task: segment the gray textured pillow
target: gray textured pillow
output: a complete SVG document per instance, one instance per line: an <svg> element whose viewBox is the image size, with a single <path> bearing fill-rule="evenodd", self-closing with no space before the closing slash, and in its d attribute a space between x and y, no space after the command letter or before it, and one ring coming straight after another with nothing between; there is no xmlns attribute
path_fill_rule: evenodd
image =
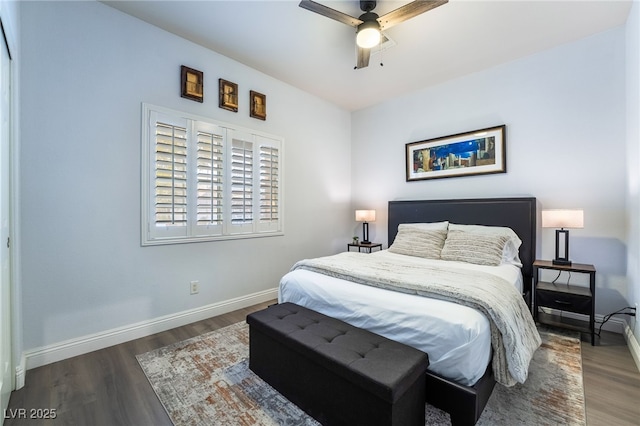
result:
<svg viewBox="0 0 640 426"><path fill-rule="evenodd" d="M440 259L440 253L444 244L447 233L447 230L423 229L412 227L405 227L400 225L393 244L389 247L388 251L393 253L431 259Z"/></svg>
<svg viewBox="0 0 640 426"><path fill-rule="evenodd" d="M509 242L509 237L502 235L482 234L453 230L449 230L441 252L441 258L444 260L457 261L481 265L492 266L497 266L501 264L505 245Z"/></svg>
<svg viewBox="0 0 640 426"><path fill-rule="evenodd" d="M440 222L416 223L403 223L398 226L399 230L403 228L414 228L425 230L448 230L449 221L442 221Z"/></svg>
<svg viewBox="0 0 640 426"><path fill-rule="evenodd" d="M504 247L501 264L511 264L522 268L522 263L519 257L519 247L521 246L522 242L516 233L511 228L496 226L470 225L455 224L451 223L449 226L449 230L466 232L480 234L491 234L502 235L508 237L510 241Z"/></svg>

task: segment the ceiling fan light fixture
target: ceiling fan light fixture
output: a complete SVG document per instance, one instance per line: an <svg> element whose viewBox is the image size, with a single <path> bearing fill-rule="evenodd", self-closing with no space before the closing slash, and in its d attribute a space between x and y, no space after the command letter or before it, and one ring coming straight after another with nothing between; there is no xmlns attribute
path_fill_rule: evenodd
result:
<svg viewBox="0 0 640 426"><path fill-rule="evenodd" d="M371 48L379 44L381 39L380 26L376 19L371 21L366 21L359 25L357 31L356 42L359 47L364 48Z"/></svg>
<svg viewBox="0 0 640 426"><path fill-rule="evenodd" d="M413 0L400 7L385 14L381 17L373 11L377 4L377 0L359 0L360 8L364 13L358 18L336 10L312 0L301 0L299 6L310 11L350 26L356 28L356 59L357 63L355 69L366 68L369 63L370 56L373 52L369 49L379 45L378 51L382 52L382 43L389 41L382 33L382 29L386 30L409 19L447 3L450 0Z"/></svg>

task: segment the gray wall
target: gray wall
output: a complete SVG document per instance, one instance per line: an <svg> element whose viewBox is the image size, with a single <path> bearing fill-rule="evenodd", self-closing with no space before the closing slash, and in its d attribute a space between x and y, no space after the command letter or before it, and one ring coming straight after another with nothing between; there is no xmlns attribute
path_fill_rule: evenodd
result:
<svg viewBox="0 0 640 426"><path fill-rule="evenodd" d="M280 278L299 258L332 254L342 249L350 233L350 113L238 63L97 2L23 2L22 7L22 137L21 174L22 248L25 349L32 349L276 288ZM140 149L142 101L224 121L284 137L285 236L265 238L150 247L140 247ZM179 81L181 64L204 71L205 99L203 104L180 98ZM241 105L238 114L218 108L217 81L221 77L239 84ZM249 89L268 95L268 117L265 122L248 117ZM189 281L200 280L200 293L192 297L189 292Z"/></svg>
<svg viewBox="0 0 640 426"><path fill-rule="evenodd" d="M594 264L598 271L596 311L602 315L627 305L626 253L627 247L626 205L625 116L625 29L618 28L442 84L353 114L352 187L355 205L375 208L383 214L370 229L376 241L386 241L386 204L388 200L490 197L503 196L535 196L539 201L539 208L584 208L585 229L570 230L571 258L577 262ZM405 143L495 126L506 123L507 174L502 174L411 182L405 182ZM554 257L555 230L543 229L539 237L539 257L547 259ZM572 282L580 282L581 278L574 276Z"/></svg>
<svg viewBox="0 0 640 426"><path fill-rule="evenodd" d="M628 193L627 214L628 234L628 277L629 281L628 298L631 306L640 305L640 2L634 1L626 26L626 91L627 95L626 112L628 183L627 187ZM636 340L635 350L636 361L640 366L640 348L636 345L640 340L640 313L637 312L636 318L628 318Z"/></svg>

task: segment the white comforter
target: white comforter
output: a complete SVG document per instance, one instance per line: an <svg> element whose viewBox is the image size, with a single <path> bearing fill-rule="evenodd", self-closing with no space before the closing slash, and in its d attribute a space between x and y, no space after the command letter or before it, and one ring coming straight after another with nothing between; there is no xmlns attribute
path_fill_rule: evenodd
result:
<svg viewBox="0 0 640 426"><path fill-rule="evenodd" d="M367 287L344 280L350 278L338 274L341 279L326 277L307 270L296 269L286 275L281 282L279 300L294 302L361 327L421 349L430 355L431 370L463 384L471 385L483 374L492 352L487 349L489 324L485 316L476 310L441 300L419 297L378 288ZM401 268L398 275L412 276L413 283L417 282L425 263L435 263L439 269L442 263L468 269L470 265L454 262L432 261L389 253L385 251L371 255L345 254L303 262L297 265L314 268L331 262L340 264L343 268L341 272L360 269L360 273L367 273L368 266L350 264L351 259L376 262L370 268L381 269L374 274L380 279L381 274L388 274L378 264L385 263ZM540 343L529 338L529 349L524 351L524 373L522 365L516 367L515 376L517 381L525 381L528 356ZM495 271L503 274L505 268L478 267ZM503 384L513 384L514 380L501 377ZM393 274L385 277L381 281L394 281ZM476 271L474 266L473 278L486 273ZM469 272L457 272L469 280ZM520 293L511 289L515 295Z"/></svg>

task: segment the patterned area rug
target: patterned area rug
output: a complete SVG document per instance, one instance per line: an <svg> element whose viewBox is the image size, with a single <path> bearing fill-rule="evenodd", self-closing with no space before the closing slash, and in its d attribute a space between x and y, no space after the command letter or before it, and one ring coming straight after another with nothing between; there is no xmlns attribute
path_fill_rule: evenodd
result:
<svg viewBox="0 0 640 426"><path fill-rule="evenodd" d="M177 426L188 425L318 425L318 423L264 382L248 368L249 342L248 326L244 321L228 327L137 356L138 361L172 421ZM530 367L529 377L525 384L506 389L498 383L477 425L586 425L580 342L577 337L564 336L541 329L543 343L536 353ZM426 404L426 425L450 425L449 414Z"/></svg>

